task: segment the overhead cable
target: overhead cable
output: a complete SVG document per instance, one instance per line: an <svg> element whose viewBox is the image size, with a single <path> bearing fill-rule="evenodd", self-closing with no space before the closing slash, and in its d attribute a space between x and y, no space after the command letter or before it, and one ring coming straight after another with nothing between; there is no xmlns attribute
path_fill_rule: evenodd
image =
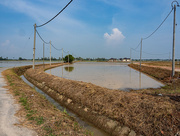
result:
<svg viewBox="0 0 180 136"><path fill-rule="evenodd" d="M46 44L50 44L50 42L46 42L41 36L37 30L36 31L41 40Z"/></svg>
<svg viewBox="0 0 180 136"><path fill-rule="evenodd" d="M162 22L157 28L158 29L154 29L156 30L154 31L148 36L144 38L142 38L143 40L147 39L153 35L162 25L166 20L172 12L173 10L173 8L172 8L168 15L166 17Z"/></svg>
<svg viewBox="0 0 180 136"><path fill-rule="evenodd" d="M64 53L70 53L68 52L67 52L63 50Z"/></svg>
<svg viewBox="0 0 180 136"><path fill-rule="evenodd" d="M52 47L57 50L59 51L63 50L61 49L56 48L51 42Z"/></svg>
<svg viewBox="0 0 180 136"><path fill-rule="evenodd" d="M134 51L139 52L141 51L138 51L133 48L132 48Z"/></svg>
<svg viewBox="0 0 180 136"><path fill-rule="evenodd" d="M140 46L141 42L140 40L140 42L136 48L131 48L134 50L135 50Z"/></svg>
<svg viewBox="0 0 180 136"><path fill-rule="evenodd" d="M57 17L62 11L63 13L63 10L65 10L73 0L71 0L60 12L48 21L45 23L41 25L35 27L41 27L47 24Z"/></svg>
<svg viewBox="0 0 180 136"><path fill-rule="evenodd" d="M177 3L179 2L175 0L171 3L172 9L173 7L173 3L176 2L178 7L180 7L179 3Z"/></svg>

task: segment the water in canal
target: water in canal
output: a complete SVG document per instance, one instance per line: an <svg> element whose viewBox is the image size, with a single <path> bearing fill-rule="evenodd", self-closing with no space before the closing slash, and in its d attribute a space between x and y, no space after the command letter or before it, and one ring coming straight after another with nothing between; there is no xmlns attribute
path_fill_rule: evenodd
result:
<svg viewBox="0 0 180 136"><path fill-rule="evenodd" d="M75 118L75 119L80 125L86 129L91 131L92 133L93 131L94 136L109 136L109 134L108 134L96 127L92 124L86 121L82 118L78 116L69 110L62 106L52 98L41 90L37 88L37 87L32 84L22 75L21 77L23 80L25 82L36 90L36 91L45 96L45 98L49 101L57 108L62 111L64 111L65 108L67 112L70 116L71 116Z"/></svg>
<svg viewBox="0 0 180 136"><path fill-rule="evenodd" d="M118 63L98 62L78 62L80 63L75 63L71 65L66 65L49 70L45 71L48 73L61 77L68 79L93 83L93 84L111 89L127 90L132 89L153 88L157 88L163 86L163 84L153 79L148 76L129 67L128 67L127 63Z"/></svg>

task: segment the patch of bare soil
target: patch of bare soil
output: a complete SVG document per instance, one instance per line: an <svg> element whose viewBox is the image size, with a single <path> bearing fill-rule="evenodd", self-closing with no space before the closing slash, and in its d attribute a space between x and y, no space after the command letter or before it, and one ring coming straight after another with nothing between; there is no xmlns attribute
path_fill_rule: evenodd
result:
<svg viewBox="0 0 180 136"><path fill-rule="evenodd" d="M25 83L23 81L18 75L20 75L26 71L29 67L18 67L20 68L9 69L3 72L3 74L6 79L9 86L7 87L9 91L14 97L17 103L21 105L20 109L16 114L21 120L20 119L20 124L15 124L17 125L24 126L31 129L36 131L39 136L49 136L64 135L68 136L70 135L75 136L79 136L92 135L92 133L80 127L78 123L73 118L68 115L67 115L66 111L62 112L56 109L49 101L45 99L45 97L38 93L32 88Z"/></svg>
<svg viewBox="0 0 180 136"><path fill-rule="evenodd" d="M158 97L151 95L141 93L125 92L117 90L112 90L97 86L90 83L69 80L54 76L46 73L40 70L35 70L29 69L26 73L28 76L41 83L43 83L50 88L57 91L58 95L63 95L70 99L74 102L79 104L95 112L99 115L105 116L136 131L139 136L140 134L150 136L159 136L163 135L168 136L175 135L180 129L180 111L179 102L172 100L168 97ZM169 78L170 77L166 76L169 72L160 70L158 73L157 69L151 71L154 77L166 83L169 83ZM151 74L147 72L145 67L144 70L149 74Z"/></svg>

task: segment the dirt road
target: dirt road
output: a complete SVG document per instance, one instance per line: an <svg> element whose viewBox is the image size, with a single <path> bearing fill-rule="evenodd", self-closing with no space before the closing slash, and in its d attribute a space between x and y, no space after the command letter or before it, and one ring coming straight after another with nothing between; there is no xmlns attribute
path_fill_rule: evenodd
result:
<svg viewBox="0 0 180 136"><path fill-rule="evenodd" d="M18 118L14 115L18 109L19 105L15 104L15 102L11 94L8 94L8 90L2 87L7 85L6 84L3 77L2 76L1 72L5 70L5 68L0 68L0 136L34 136L38 135L34 132L25 128L24 128L13 124L18 124Z"/></svg>

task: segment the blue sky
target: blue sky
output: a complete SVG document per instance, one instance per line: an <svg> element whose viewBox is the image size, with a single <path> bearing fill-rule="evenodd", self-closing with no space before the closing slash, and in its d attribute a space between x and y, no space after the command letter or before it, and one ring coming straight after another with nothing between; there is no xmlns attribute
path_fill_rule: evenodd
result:
<svg viewBox="0 0 180 136"><path fill-rule="evenodd" d="M146 37L154 31L164 19L171 10L171 0L100 0L73 0L73 2L56 18L51 22L44 26L37 29L38 31L45 41L49 42L51 40L54 46L59 49L63 48L64 50L69 52L77 57L90 58L104 57L109 58L113 57L115 58L130 57L130 48L136 48L140 41L141 37ZM33 44L34 36L33 25L35 24L40 25L46 22L59 12L69 1L67 0L0 0L0 19L1 17L0 26L0 56L12 58L18 58L20 57L32 59L33 55ZM166 59L171 58L172 46L173 20L173 11L171 14L162 26L153 36L148 39L143 41L143 59L154 58L164 58ZM176 58L180 58L180 7L177 7L176 47ZM36 58L41 58L43 55L43 44L37 35L36 48ZM62 53L52 48L52 56L57 58L62 56ZM139 58L139 46L136 51L132 51L132 58ZM46 45L45 52L45 56L49 58L49 45Z"/></svg>

